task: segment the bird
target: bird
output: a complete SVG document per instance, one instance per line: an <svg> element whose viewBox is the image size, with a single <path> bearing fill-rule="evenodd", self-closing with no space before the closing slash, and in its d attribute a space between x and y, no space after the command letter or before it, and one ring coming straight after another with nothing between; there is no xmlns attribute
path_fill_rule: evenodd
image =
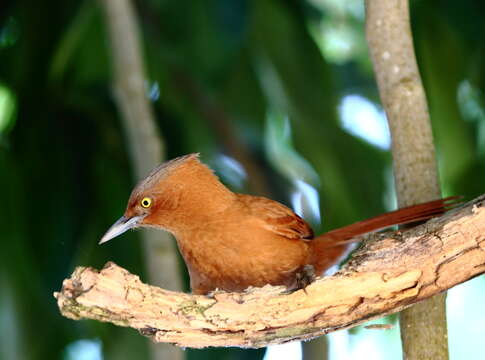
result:
<svg viewBox="0 0 485 360"><path fill-rule="evenodd" d="M131 193L123 216L110 227L98 243L104 243L131 229L142 227L152 227L173 233L189 274L192 294L207 295L217 290L240 292L250 287L261 287L265 285L282 285L289 289L299 289L333 265L342 257L355 237L396 225L423 221L442 214L446 211L454 197L436 200L404 208L336 229L315 237L311 227L288 207L278 202L262 197L236 193L227 188L210 168L200 161L198 152L178 157L159 166L137 184Z"/></svg>

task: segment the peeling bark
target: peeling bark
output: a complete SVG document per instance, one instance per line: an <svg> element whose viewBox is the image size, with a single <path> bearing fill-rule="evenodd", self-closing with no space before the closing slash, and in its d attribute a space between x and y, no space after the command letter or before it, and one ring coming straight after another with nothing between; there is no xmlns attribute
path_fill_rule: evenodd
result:
<svg viewBox="0 0 485 360"><path fill-rule="evenodd" d="M407 231L371 235L343 269L335 275L320 278L305 289L288 294L283 287L250 288L243 293L214 292L210 297L173 292L145 284L137 276L110 262L101 271L86 267L78 267L69 279L65 279L61 292L55 293L62 315L72 319L93 319L134 328L156 342L168 342L181 346L198 348L212 346L260 347L295 340L305 340L340 329L352 327L374 318L393 313L485 272L485 194L462 207Z"/></svg>

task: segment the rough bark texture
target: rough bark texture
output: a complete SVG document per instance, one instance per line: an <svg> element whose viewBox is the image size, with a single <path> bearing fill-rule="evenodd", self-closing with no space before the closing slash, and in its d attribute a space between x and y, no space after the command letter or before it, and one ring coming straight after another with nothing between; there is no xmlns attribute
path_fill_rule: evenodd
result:
<svg viewBox="0 0 485 360"><path fill-rule="evenodd" d="M129 146L132 163L138 180L145 177L149 171L162 162L163 157L163 143L157 130L152 109L146 94L146 79L143 63L137 22L131 0L100 0L105 16L112 53L113 75L113 88L116 100L122 119ZM174 242L169 234L158 231L145 231L142 234L144 250L150 282L159 286L174 290L182 290L182 284ZM151 348L155 359L183 359L183 354L178 348L157 346Z"/></svg>
<svg viewBox="0 0 485 360"><path fill-rule="evenodd" d="M208 297L172 292L142 283L138 277L110 262L100 271L90 268L78 267L70 278L64 281L61 292L54 294L63 315L76 320L88 318L132 327L157 342L168 342L187 347L227 346L258 347L294 340L309 339L339 329L352 327L368 320L398 311L485 272L485 196L481 196L465 206L403 233L389 233L371 236L341 271L332 276L320 278L305 289L288 294L280 287L267 286L238 293L217 292Z"/></svg>
<svg viewBox="0 0 485 360"><path fill-rule="evenodd" d="M441 197L433 140L426 99L415 57L409 19L409 6L407 0L366 0L366 33L382 102L386 111L391 132L394 173L399 207L407 206ZM448 359L445 297L444 293L405 311L400 315L401 335L405 359Z"/></svg>

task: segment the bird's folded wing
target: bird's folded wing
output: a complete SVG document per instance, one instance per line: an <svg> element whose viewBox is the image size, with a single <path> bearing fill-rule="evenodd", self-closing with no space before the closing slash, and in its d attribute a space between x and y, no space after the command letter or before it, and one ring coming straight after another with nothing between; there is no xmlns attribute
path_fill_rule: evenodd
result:
<svg viewBox="0 0 485 360"><path fill-rule="evenodd" d="M300 217L287 207L275 201L265 198L239 194L241 195L238 195L246 210L252 216L253 216L259 220L264 228L279 235L290 239L299 240L309 240L313 238L313 232L309 225Z"/></svg>

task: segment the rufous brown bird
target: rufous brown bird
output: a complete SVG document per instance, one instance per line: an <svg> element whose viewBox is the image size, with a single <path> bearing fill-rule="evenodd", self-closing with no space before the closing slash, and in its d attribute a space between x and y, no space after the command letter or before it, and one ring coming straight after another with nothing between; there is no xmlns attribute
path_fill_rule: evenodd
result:
<svg viewBox="0 0 485 360"><path fill-rule="evenodd" d="M443 213L446 209L448 199L442 199L401 209L331 231L315 237L309 225L289 208L275 201L266 198L234 193L224 186L210 168L199 161L198 154L190 154L167 162L154 169L146 178L139 182L132 192L124 215L106 232L99 243L103 243L130 229L141 227L153 227L169 231L174 235L189 272L192 291L197 294L206 294L217 289L229 291L242 291L250 286L283 285L291 289L298 287L298 281L308 268L314 269L315 274L320 275L338 260L348 247L350 238L394 225L424 220Z"/></svg>

